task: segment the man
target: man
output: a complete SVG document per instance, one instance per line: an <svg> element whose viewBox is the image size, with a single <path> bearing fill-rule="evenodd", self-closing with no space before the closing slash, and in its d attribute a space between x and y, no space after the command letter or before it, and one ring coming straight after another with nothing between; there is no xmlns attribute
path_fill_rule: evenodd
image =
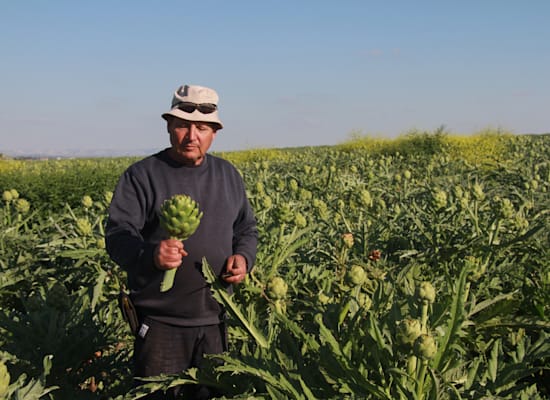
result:
<svg viewBox="0 0 550 400"><path fill-rule="evenodd" d="M226 350L226 335L223 323L223 309L213 298L202 274L202 257L206 259L218 276L230 285L241 282L254 265L256 255L257 235L256 220L246 195L243 181L239 173L229 162L207 153L219 129L224 128L218 114L218 94L213 90L202 86L184 85L177 89L173 96L171 109L161 116L166 120L171 146L130 166L120 178L114 193L106 226L106 243L109 256L127 272L130 296L137 311L140 324L134 346L135 377L141 377L180 373L190 367L200 367L203 354L217 354ZM169 237L159 224L159 212L162 202L176 194L186 194L196 201L203 215L197 230L183 243ZM208 388L203 387L177 388L171 395L173 399L180 390L195 390L187 398L200 399L212 396ZM165 270L177 268L173 287L164 293L159 290Z"/></svg>

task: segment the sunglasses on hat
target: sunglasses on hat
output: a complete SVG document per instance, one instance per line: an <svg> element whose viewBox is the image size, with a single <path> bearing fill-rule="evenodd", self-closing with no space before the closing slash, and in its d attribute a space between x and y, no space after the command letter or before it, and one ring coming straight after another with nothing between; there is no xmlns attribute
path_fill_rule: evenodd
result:
<svg viewBox="0 0 550 400"><path fill-rule="evenodd" d="M217 109L217 105L212 103L201 103L199 104L191 102L179 102L174 107L180 110L188 113L192 113L196 110L203 114L209 114L215 112Z"/></svg>

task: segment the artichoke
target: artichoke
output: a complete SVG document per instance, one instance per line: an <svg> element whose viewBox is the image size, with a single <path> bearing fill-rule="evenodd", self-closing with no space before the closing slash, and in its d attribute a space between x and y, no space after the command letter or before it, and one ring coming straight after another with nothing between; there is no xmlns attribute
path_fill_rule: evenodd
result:
<svg viewBox="0 0 550 400"><path fill-rule="evenodd" d="M10 380L10 375L6 366L3 361L0 360L0 398L6 398L8 391Z"/></svg>
<svg viewBox="0 0 550 400"><path fill-rule="evenodd" d="M363 284L367 279L367 274L363 267L359 265L353 265L349 271L348 272L346 277L349 282L352 286L359 286Z"/></svg>
<svg viewBox="0 0 550 400"><path fill-rule="evenodd" d="M190 196L183 194L176 194L162 203L160 211L159 219L161 227L167 231L170 238L180 240L187 240L196 230L200 223L203 213L199 211L198 203L193 200ZM161 284L161 292L164 292L172 288L174 281L176 268L165 271L163 280Z"/></svg>
<svg viewBox="0 0 550 400"><path fill-rule="evenodd" d="M267 293L268 297L274 300L279 300L284 299L287 293L288 287L287 283L285 282L283 278L279 277L273 277L267 284Z"/></svg>
<svg viewBox="0 0 550 400"><path fill-rule="evenodd" d="M90 195L86 195L82 197L81 202L82 206L87 209L91 208L93 205L93 200Z"/></svg>
<svg viewBox="0 0 550 400"><path fill-rule="evenodd" d="M405 346L412 346L417 338L422 334L421 324L419 320L410 318L407 318L401 321L400 321L397 327L397 338L399 343Z"/></svg>
<svg viewBox="0 0 550 400"><path fill-rule="evenodd" d="M9 203L10 202L13 200L13 196L11 192L12 191L7 190L5 192L4 190L2 197L4 201Z"/></svg>
<svg viewBox="0 0 550 400"><path fill-rule="evenodd" d="M434 337L428 334L421 334L416 340L414 344L414 351L416 356L424 360L428 360L432 359L435 355L437 351L437 345L435 341Z"/></svg>
<svg viewBox="0 0 550 400"><path fill-rule="evenodd" d="M420 284L417 288L417 292L419 299L430 304L434 302L435 298L435 289L431 283L427 281L425 281L420 283Z"/></svg>

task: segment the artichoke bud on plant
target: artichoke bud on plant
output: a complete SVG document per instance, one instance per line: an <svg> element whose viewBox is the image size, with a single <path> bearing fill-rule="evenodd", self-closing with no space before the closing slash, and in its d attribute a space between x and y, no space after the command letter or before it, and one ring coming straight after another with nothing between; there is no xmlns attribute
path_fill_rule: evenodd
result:
<svg viewBox="0 0 550 400"><path fill-rule="evenodd" d="M465 256L465 263L466 267L472 272L468 277L469 281L475 282L479 280L485 274L487 265L480 259L476 257L472 256Z"/></svg>
<svg viewBox="0 0 550 400"><path fill-rule="evenodd" d="M11 191L7 190L3 192L2 199L6 202L8 203L12 201L13 199L13 197Z"/></svg>
<svg viewBox="0 0 550 400"><path fill-rule="evenodd" d="M288 286L284 279L280 277L273 277L267 284L266 289L268 297L273 300L281 300L285 298L288 290Z"/></svg>
<svg viewBox="0 0 550 400"><path fill-rule="evenodd" d="M87 218L78 218L76 221L76 227L78 232L83 236L91 236L93 231L92 226L90 222Z"/></svg>
<svg viewBox="0 0 550 400"><path fill-rule="evenodd" d="M499 199L500 207L499 212L500 216L504 219L508 219L512 218L515 214L515 210L513 205L510 199L506 198L502 198L504 199Z"/></svg>
<svg viewBox="0 0 550 400"><path fill-rule="evenodd" d="M368 310L371 308L372 304L372 300L368 293L364 292L365 291L360 291L357 295L356 299L359 306L363 308L364 310Z"/></svg>
<svg viewBox="0 0 550 400"><path fill-rule="evenodd" d="M447 204L447 195L445 191L441 190L437 190L432 193L433 201L435 208L438 209L445 208Z"/></svg>
<svg viewBox="0 0 550 400"><path fill-rule="evenodd" d="M159 220L161 227L166 230L170 238L180 240L187 240L196 230L200 223L203 213L199 211L198 203L193 200L190 196L183 194L177 194L163 202L160 209ZM161 283L161 292L167 291L173 286L176 270L176 268L165 270L163 279Z"/></svg>
<svg viewBox="0 0 550 400"><path fill-rule="evenodd" d="M407 318L400 321L397 326L397 330L396 334L398 342L402 345L407 346L412 346L417 338L422 334L421 322L417 319Z"/></svg>
<svg viewBox="0 0 550 400"><path fill-rule="evenodd" d="M113 192L111 191L106 191L104 194L103 199L107 204L111 203L113 195Z"/></svg>
<svg viewBox="0 0 550 400"><path fill-rule="evenodd" d="M299 200L304 201L304 202L309 201L312 199L312 192L306 189L300 188L299 193Z"/></svg>
<svg viewBox="0 0 550 400"><path fill-rule="evenodd" d="M307 220L305 216L301 213L300 212L296 212L295 217L295 225L298 227L303 228L307 226Z"/></svg>
<svg viewBox="0 0 550 400"><path fill-rule="evenodd" d="M291 179L289 183L289 187L291 191L296 192L297 192L299 187L298 183L295 179Z"/></svg>
<svg viewBox="0 0 550 400"><path fill-rule="evenodd" d="M367 279L367 274L363 267L359 265L353 265L348 271L346 275L346 277L349 283L353 286L359 286L363 284Z"/></svg>
<svg viewBox="0 0 550 400"><path fill-rule="evenodd" d="M435 300L435 289L431 283L427 281L424 281L420 283L420 284L417 288L417 293L418 297L422 302L433 303Z"/></svg>
<svg viewBox="0 0 550 400"><path fill-rule="evenodd" d="M473 191L474 197L478 200L483 200L485 196L483 189L483 188L480 184L476 183L473 186Z"/></svg>
<svg viewBox="0 0 550 400"><path fill-rule="evenodd" d="M359 197L361 204L365 207L371 207L373 204L373 200L371 195L369 191L365 189L364 189L359 192Z"/></svg>
<svg viewBox="0 0 550 400"><path fill-rule="evenodd" d="M264 209L268 209L272 207L273 203L272 199L268 195L264 195L263 197L262 195L262 205Z"/></svg>
<svg viewBox="0 0 550 400"><path fill-rule="evenodd" d="M293 221L294 221L294 213L290 205L288 204L283 204L277 211L277 217L281 223L289 223Z"/></svg>
<svg viewBox="0 0 550 400"><path fill-rule="evenodd" d="M350 249L353 247L354 243L354 238L352 233L344 233L342 236L343 242L346 248Z"/></svg>
<svg viewBox="0 0 550 400"><path fill-rule="evenodd" d="M0 361L0 398L7 398L6 395L7 395L10 381L10 375L6 366L3 361Z"/></svg>
<svg viewBox="0 0 550 400"><path fill-rule="evenodd" d="M83 207L87 209L92 207L93 205L93 199L88 195L84 195L81 200L81 205L82 203Z"/></svg>
<svg viewBox="0 0 550 400"><path fill-rule="evenodd" d="M422 334L414 341L414 352L416 356L424 360L431 360L435 355L437 351L437 345L435 341L434 337L428 334Z"/></svg>
<svg viewBox="0 0 550 400"><path fill-rule="evenodd" d="M26 199L20 198L21 199L17 199L15 203L15 208L18 213L22 214L26 214L30 209L30 204Z"/></svg>

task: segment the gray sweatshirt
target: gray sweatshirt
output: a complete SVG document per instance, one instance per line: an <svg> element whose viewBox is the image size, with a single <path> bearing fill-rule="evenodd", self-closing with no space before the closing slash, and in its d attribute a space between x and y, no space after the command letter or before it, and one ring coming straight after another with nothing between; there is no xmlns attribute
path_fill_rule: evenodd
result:
<svg viewBox="0 0 550 400"><path fill-rule="evenodd" d="M221 307L212 296L209 288L202 274L202 257L206 259L218 276L222 274L227 258L233 254L240 254L246 258L249 271L254 266L258 236L255 216L247 198L243 181L238 171L227 161L208 154L200 166L192 167L181 165L170 158L166 149L130 166L120 178L114 193L106 226L106 248L111 258L127 272L129 289L139 315L179 326L196 326L220 323ZM175 194L187 194L198 203L203 216L196 232L183 243L189 255L183 258L183 265L178 268L173 288L166 292L160 292L160 284L165 272L154 267L153 252L159 241L168 238L167 233L160 227L158 214L163 201Z"/></svg>

